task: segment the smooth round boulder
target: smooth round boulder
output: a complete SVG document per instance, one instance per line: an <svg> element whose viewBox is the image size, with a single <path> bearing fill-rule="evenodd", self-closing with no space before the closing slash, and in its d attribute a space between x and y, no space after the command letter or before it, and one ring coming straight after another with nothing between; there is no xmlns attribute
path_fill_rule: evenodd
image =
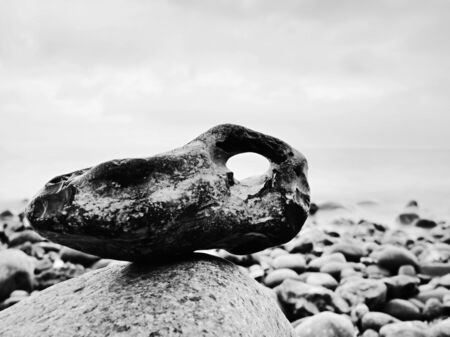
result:
<svg viewBox="0 0 450 337"><path fill-rule="evenodd" d="M276 301L265 288L241 272L238 267L220 258L204 254L193 254L190 258L180 261L168 261L163 265L128 264L124 266L114 265L87 273L79 277L56 285L26 299L0 313L0 336L5 337L37 336L44 337L61 337L146 336L274 336L294 336L293 329L278 307Z"/></svg>
<svg viewBox="0 0 450 337"><path fill-rule="evenodd" d="M307 318L295 327L296 337L310 337L314 336L327 337L355 337L357 332L348 316L329 312L322 312Z"/></svg>

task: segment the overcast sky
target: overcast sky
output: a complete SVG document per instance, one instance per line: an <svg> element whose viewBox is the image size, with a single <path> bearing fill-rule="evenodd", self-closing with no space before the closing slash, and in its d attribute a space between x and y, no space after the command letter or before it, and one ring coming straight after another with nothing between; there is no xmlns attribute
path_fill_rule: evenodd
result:
<svg viewBox="0 0 450 337"><path fill-rule="evenodd" d="M1 188L14 186L12 181L23 179L31 174L51 175L67 163L90 165L114 157L146 156L182 145L213 125L226 122L236 123L280 137L299 149L329 147L448 148L450 143L450 70L450 0L434 1L291 0L287 1L225 0L121 1L117 0L55 1L0 0L0 116Z"/></svg>

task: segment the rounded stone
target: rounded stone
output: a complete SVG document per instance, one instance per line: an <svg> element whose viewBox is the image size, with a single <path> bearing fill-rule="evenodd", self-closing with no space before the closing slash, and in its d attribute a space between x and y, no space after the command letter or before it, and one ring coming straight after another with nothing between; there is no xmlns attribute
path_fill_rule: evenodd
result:
<svg viewBox="0 0 450 337"><path fill-rule="evenodd" d="M393 323L383 326L380 330L380 337L430 337L430 330L428 326L424 322L418 321L412 321L410 322L401 322Z"/></svg>
<svg viewBox="0 0 450 337"><path fill-rule="evenodd" d="M93 271L54 286L40 293L27 298L7 310L0 312L0 333L1 337L52 336L88 336L92 337L115 336L239 336L294 336L293 329L278 307L275 300L264 287L245 275L234 265L222 259L204 254L193 254L192 258L181 261L168 261L163 265L147 265L131 264L123 266L116 265Z"/></svg>
<svg viewBox="0 0 450 337"><path fill-rule="evenodd" d="M419 265L417 257L412 253L406 249L402 247L391 246L387 246L379 253L378 258L378 265L381 267L391 271L394 275L397 273L399 268L404 265L412 265L417 270L419 269Z"/></svg>
<svg viewBox="0 0 450 337"><path fill-rule="evenodd" d="M340 285L336 290L336 294L337 294L347 301L350 305L354 306L361 303L365 304L372 310L376 309L383 305L386 299L387 291L387 287L383 282L379 280L375 280L359 278L354 278L356 279L351 279Z"/></svg>
<svg viewBox="0 0 450 337"><path fill-rule="evenodd" d="M288 268L293 270L297 272L298 273L302 273L306 268L306 262L304 256L301 254L283 254L285 255L280 255L275 258L272 262L272 264L275 269Z"/></svg>
<svg viewBox="0 0 450 337"><path fill-rule="evenodd" d="M326 250L330 253L341 253L345 256L347 261L358 262L360 261L361 257L363 257L367 255L367 251L362 245L358 245L356 242L352 243L348 242L342 242L332 245Z"/></svg>
<svg viewBox="0 0 450 337"><path fill-rule="evenodd" d="M381 312L368 312L362 317L361 324L362 330L373 329L371 330L379 331L381 327L382 327L388 324L400 321L396 318L388 314Z"/></svg>
<svg viewBox="0 0 450 337"><path fill-rule="evenodd" d="M310 337L314 336L327 337L354 337L357 332L348 316L336 314L331 312L323 312L307 318L295 327L296 337Z"/></svg>
<svg viewBox="0 0 450 337"><path fill-rule="evenodd" d="M275 287L280 284L285 280L291 278L298 278L298 274L294 271L292 269L284 268L280 268L282 269L277 269L272 271L268 274L264 280L264 284L269 287L271 288Z"/></svg>
<svg viewBox="0 0 450 337"><path fill-rule="evenodd" d="M386 303L383 311L388 314L399 319L404 321L409 320L418 320L422 319L422 315L418 307L413 304L407 300L399 299L393 299Z"/></svg>

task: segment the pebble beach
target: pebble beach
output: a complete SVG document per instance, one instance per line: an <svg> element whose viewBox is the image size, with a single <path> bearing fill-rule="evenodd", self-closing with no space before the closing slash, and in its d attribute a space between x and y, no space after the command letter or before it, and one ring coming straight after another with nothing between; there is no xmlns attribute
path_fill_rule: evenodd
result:
<svg viewBox="0 0 450 337"><path fill-rule="evenodd" d="M234 255L222 250L206 251L211 254L224 258L239 266L244 272L271 291L282 311L294 328L297 336L349 337L354 336L375 337L424 336L441 337L450 335L450 222L444 218L430 216L430 210L422 209L419 201L411 200L398 209L396 216L383 214L383 222L370 220L379 209L379 205L367 202L360 203L358 209L336 202L326 202L312 205L309 217L299 234L290 242L249 255ZM99 258L48 241L34 231L19 210L26 202L16 203L16 209L4 209L1 214L0 287L0 309L3 310L55 284L81 275L92 270L126 262Z"/></svg>

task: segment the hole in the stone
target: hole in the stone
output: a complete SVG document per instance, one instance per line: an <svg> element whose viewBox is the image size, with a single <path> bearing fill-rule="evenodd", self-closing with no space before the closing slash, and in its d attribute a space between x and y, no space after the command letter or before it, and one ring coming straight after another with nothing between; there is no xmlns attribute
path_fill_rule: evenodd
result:
<svg viewBox="0 0 450 337"><path fill-rule="evenodd" d="M253 176L259 176L267 172L270 166L269 161L264 157L255 153L242 153L244 154L239 154L232 157L227 161L226 165L230 171L234 172L234 178L240 181Z"/></svg>

